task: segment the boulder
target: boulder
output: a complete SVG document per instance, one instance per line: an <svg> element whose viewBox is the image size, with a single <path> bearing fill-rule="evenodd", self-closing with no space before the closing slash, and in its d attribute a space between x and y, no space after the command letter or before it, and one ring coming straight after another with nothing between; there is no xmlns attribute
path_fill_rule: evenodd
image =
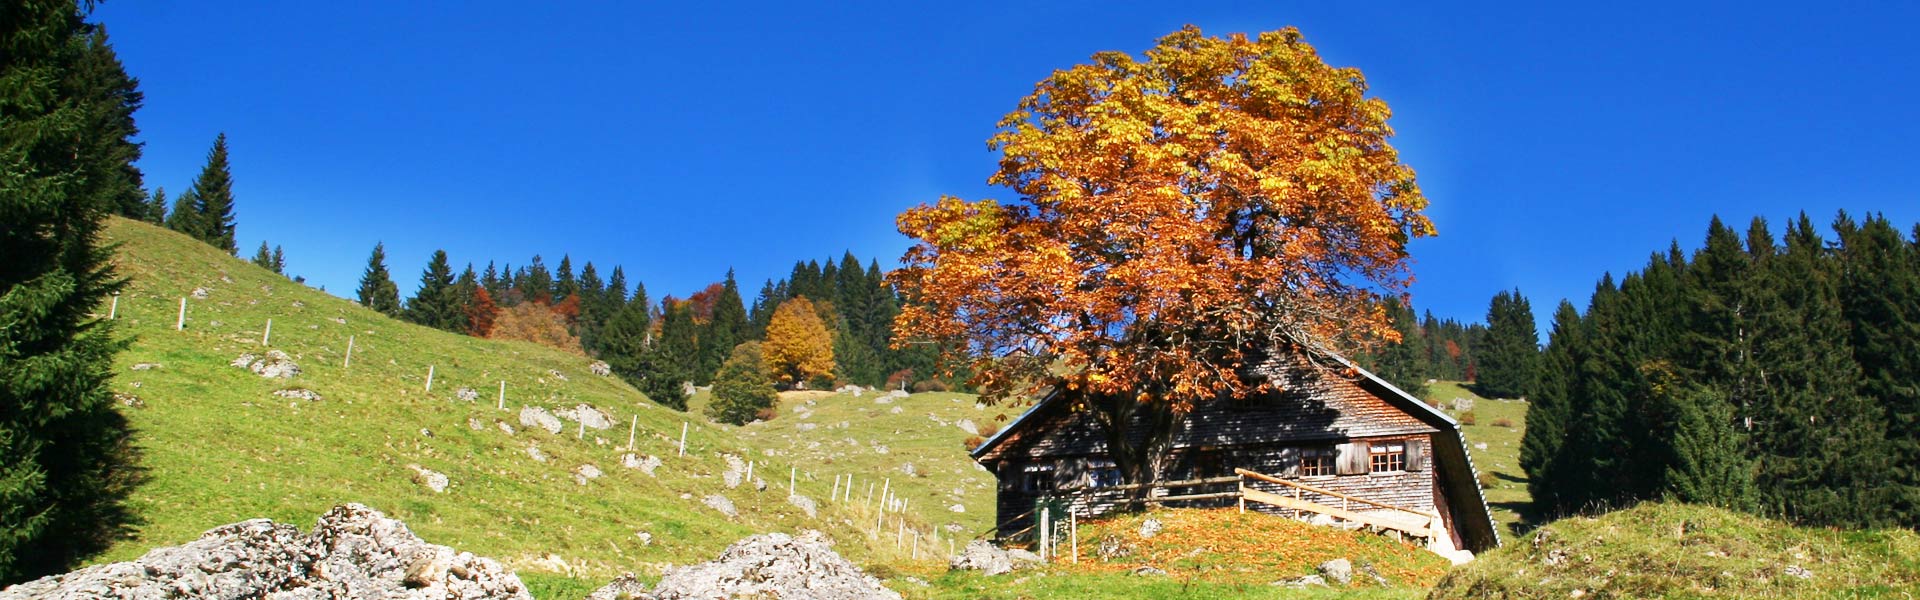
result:
<svg viewBox="0 0 1920 600"><path fill-rule="evenodd" d="M632 572L624 574L587 596L587 600L633 600L646 598L647 586L636 578Z"/></svg>
<svg viewBox="0 0 1920 600"><path fill-rule="evenodd" d="M138 363L131 366L131 370L136 371L146 371L161 368L162 365L158 363Z"/></svg>
<svg viewBox="0 0 1920 600"><path fill-rule="evenodd" d="M804 512L809 518L813 518L817 517L817 504L811 498L801 495L793 494L789 494L787 498L788 503Z"/></svg>
<svg viewBox="0 0 1920 600"><path fill-rule="evenodd" d="M976 423L970 419L961 419L956 424L961 430L969 435L980 435L980 433Z"/></svg>
<svg viewBox="0 0 1920 600"><path fill-rule="evenodd" d="M898 600L900 595L882 586L879 580L865 573L834 551L820 532L804 531L797 536L775 533L752 536L732 544L715 561L666 571L653 594L658 600L699 600L735 598L779 598L785 600Z"/></svg>
<svg viewBox="0 0 1920 600"><path fill-rule="evenodd" d="M1023 550L1009 550L1003 549L985 540L973 540L964 547L961 552L949 561L950 570L976 570L990 576L1003 574L1039 562L1038 557Z"/></svg>
<svg viewBox="0 0 1920 600"><path fill-rule="evenodd" d="M1167 572L1162 569L1156 567L1150 566L1142 566L1134 569L1129 573L1134 576L1166 576Z"/></svg>
<svg viewBox="0 0 1920 600"><path fill-rule="evenodd" d="M278 397L299 400L314 401L318 401L322 400L322 396L316 392L307 389L299 388L289 388L274 391L273 395Z"/></svg>
<svg viewBox="0 0 1920 600"><path fill-rule="evenodd" d="M265 356L259 356L249 353L243 354L229 364L235 367L247 369L262 377L269 378L290 378L299 374L301 370L291 357L284 352L276 349L267 351Z"/></svg>
<svg viewBox="0 0 1920 600"><path fill-rule="evenodd" d="M663 465L663 461L657 457L649 455L643 457L630 453L622 456L622 466L626 468L640 470L648 476L654 476L654 470Z"/></svg>
<svg viewBox="0 0 1920 600"><path fill-rule="evenodd" d="M725 496L715 494L703 497L703 504L731 518L738 516L738 512L733 502Z"/></svg>
<svg viewBox="0 0 1920 600"><path fill-rule="evenodd" d="M572 408L559 409L553 412L557 417L580 423L587 428L598 430L606 430L612 426L612 421L606 414L589 404L582 403Z"/></svg>
<svg viewBox="0 0 1920 600"><path fill-rule="evenodd" d="M1473 410L1475 405L1474 400L1470 398L1456 397L1451 400L1450 405L1451 410L1458 412L1464 412Z"/></svg>
<svg viewBox="0 0 1920 600"><path fill-rule="evenodd" d="M595 361L588 366L589 372L594 375L603 377L612 376L611 366L606 361Z"/></svg>
<svg viewBox="0 0 1920 600"><path fill-rule="evenodd" d="M310 534L302 536L295 526L258 519L218 527L182 546L158 548L133 561L95 566L0 589L0 600L72 600L106 598L263 598L277 600L336 598L511 600L532 600L524 585L512 572L495 561L423 541L411 533L405 524L356 503L336 507L321 517Z"/></svg>
<svg viewBox="0 0 1920 600"><path fill-rule="evenodd" d="M530 406L524 406L520 412L519 417L520 424L524 427L545 429L551 433L558 434L564 426L560 419L542 407Z"/></svg>
<svg viewBox="0 0 1920 600"><path fill-rule="evenodd" d="M1142 539L1150 539L1163 529L1163 524L1155 518L1148 518L1142 521L1139 530L1139 534Z"/></svg>
<svg viewBox="0 0 1920 600"><path fill-rule="evenodd" d="M449 478L445 475L422 467L416 464L410 464L406 467L415 472L414 481L436 493L443 493L450 483Z"/></svg>
<svg viewBox="0 0 1920 600"><path fill-rule="evenodd" d="M202 300L207 299L211 293L206 287L196 287L190 294L192 298Z"/></svg>
<svg viewBox="0 0 1920 600"><path fill-rule="evenodd" d="M589 464L584 464L573 470L574 479L578 485L586 485L591 480L601 477L604 474L595 465Z"/></svg>
<svg viewBox="0 0 1920 600"><path fill-rule="evenodd" d="M1350 561L1344 558L1340 558L1321 563L1316 570L1325 580L1336 582L1341 585L1346 585L1351 582L1353 567Z"/></svg>
<svg viewBox="0 0 1920 600"><path fill-rule="evenodd" d="M540 450L538 446L534 445L527 448L527 453L529 457L538 462L543 463L549 462L546 454Z"/></svg>
<svg viewBox="0 0 1920 600"><path fill-rule="evenodd" d="M478 392L472 388L463 386L456 389L456 398L463 401L473 402L477 400L479 396Z"/></svg>

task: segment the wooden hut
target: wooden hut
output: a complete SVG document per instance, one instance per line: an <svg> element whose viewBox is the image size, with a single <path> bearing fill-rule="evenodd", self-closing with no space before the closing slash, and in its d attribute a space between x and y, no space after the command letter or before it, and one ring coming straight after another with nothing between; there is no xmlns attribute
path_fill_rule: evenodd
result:
<svg viewBox="0 0 1920 600"><path fill-rule="evenodd" d="M1162 478L1179 484L1154 486L1149 496L1163 498L1168 505L1233 506L1294 518L1377 527L1422 537L1436 551L1457 556L1459 550L1478 552L1499 546L1499 535L1477 483L1477 475L1457 421L1340 357L1332 356L1323 369L1296 355L1271 358L1253 370L1274 383L1274 392L1243 399L1224 398L1197 404L1173 437L1173 471ZM1090 413L1071 410L1058 394L1049 394L972 452L972 457L998 477L997 509L999 534L1011 537L1030 530L1037 519L1035 507L1047 499L1053 518L1068 510L1082 519L1111 511L1135 491L1122 489L1120 474L1106 454L1104 436Z"/></svg>

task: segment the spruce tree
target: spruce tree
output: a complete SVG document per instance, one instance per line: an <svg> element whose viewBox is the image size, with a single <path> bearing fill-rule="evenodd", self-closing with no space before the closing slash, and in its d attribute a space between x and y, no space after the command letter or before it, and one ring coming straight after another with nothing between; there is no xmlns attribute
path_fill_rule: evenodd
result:
<svg viewBox="0 0 1920 600"><path fill-rule="evenodd" d="M695 373L701 363L697 342L699 326L694 319L690 305L686 302L675 299L670 296L662 300L662 316L660 338L656 346L664 363L661 372L691 383L698 377Z"/></svg>
<svg viewBox="0 0 1920 600"><path fill-rule="evenodd" d="M582 267L578 283L578 293L581 299L581 313L575 327L583 348L591 354L597 355L598 347L597 335L604 326L606 321L619 306L607 304L605 293L605 284L594 265L589 261Z"/></svg>
<svg viewBox="0 0 1920 600"><path fill-rule="evenodd" d="M202 219L197 206L198 202L197 194L193 188L189 187L186 191L174 199L171 210L167 214L164 221L166 227L177 232L200 239L204 239Z"/></svg>
<svg viewBox="0 0 1920 600"><path fill-rule="evenodd" d="M165 223L168 207L166 195L163 188L157 188L148 203L147 210L141 220L161 226Z"/></svg>
<svg viewBox="0 0 1920 600"><path fill-rule="evenodd" d="M489 261L480 279L481 286L486 289L492 298L501 298L506 294L508 282L502 278L500 272L496 267L493 261Z"/></svg>
<svg viewBox="0 0 1920 600"><path fill-rule="evenodd" d="M1540 376L1534 390L1530 395L1525 418L1526 426L1521 445L1519 463L1528 478L1528 488L1535 507L1553 511L1562 505L1557 493L1555 459L1561 452L1566 440L1567 430L1577 415L1570 411L1573 401L1571 397L1576 385L1575 354L1582 326L1581 317L1571 302L1562 300L1556 309L1547 349L1543 352Z"/></svg>
<svg viewBox="0 0 1920 600"><path fill-rule="evenodd" d="M283 247L275 245L272 252L270 268L277 274L285 275L285 263Z"/></svg>
<svg viewBox="0 0 1920 600"><path fill-rule="evenodd" d="M746 310L732 269L729 269L713 307L712 317L697 333L699 348L699 361L696 366L695 380L700 386L709 383L722 362L731 354L735 346L744 341L747 324Z"/></svg>
<svg viewBox="0 0 1920 600"><path fill-rule="evenodd" d="M1833 226L1839 237L1840 296L1846 321L1851 324L1850 347L1861 372L1860 393L1877 401L1885 412L1886 434L1891 455L1889 491L1893 496L1892 519L1903 526L1920 526L1920 352L1914 352L1914 340L1920 340L1920 268L1916 268L1914 249L1883 216L1870 215L1858 226L1843 212Z"/></svg>
<svg viewBox="0 0 1920 600"><path fill-rule="evenodd" d="M384 243L377 243L369 259L367 268L360 281L357 293L359 304L386 315L397 317L402 312L398 294L397 285L392 281L390 273L385 263Z"/></svg>
<svg viewBox="0 0 1920 600"><path fill-rule="evenodd" d="M272 268L272 252L268 243L263 240L256 253L252 258L251 262L256 265L271 270Z"/></svg>
<svg viewBox="0 0 1920 600"><path fill-rule="evenodd" d="M553 302L557 304L575 296L579 294L579 285L575 277L569 255L564 255L555 272Z"/></svg>
<svg viewBox="0 0 1920 600"><path fill-rule="evenodd" d="M777 294L773 280L766 280L752 305L749 314L747 339L764 339L767 325L770 323L773 312L784 299Z"/></svg>
<svg viewBox="0 0 1920 600"><path fill-rule="evenodd" d="M522 272L515 275L514 288L519 291L526 301L542 303L550 303L555 300L553 296L554 287L553 278L539 255L535 255L528 266L523 268Z"/></svg>
<svg viewBox="0 0 1920 600"><path fill-rule="evenodd" d="M1538 339L1533 313L1527 300L1518 290L1499 292L1491 301L1487 319L1488 327L1487 340L1479 353L1478 392L1484 396L1498 398L1514 398L1523 397L1532 390L1537 377L1539 356Z"/></svg>
<svg viewBox="0 0 1920 600"><path fill-rule="evenodd" d="M606 362L613 371L631 384L640 387L647 374L642 369L651 329L651 321L648 305L644 295L624 304L611 316L599 335L599 357Z"/></svg>
<svg viewBox="0 0 1920 600"><path fill-rule="evenodd" d="M414 297L407 304L405 318L412 322L434 328L458 332L466 330L463 303L454 290L454 279L446 253L442 250L436 250L422 274L420 286Z"/></svg>
<svg viewBox="0 0 1920 600"><path fill-rule="evenodd" d="M104 140L115 132L95 130L100 121L87 117L115 109L97 105L103 100L74 74L101 40L93 37L74 2L11 3L0 16L0 132L0 214L7 215L0 231L0 347L0 587L68 570L128 532L133 517L122 501L140 478L130 428L114 407L110 387L113 357L126 343L115 339L112 323L94 318L105 298L121 288L99 236L104 218L123 208L117 203L132 168L130 155L81 155L84 139Z"/></svg>
<svg viewBox="0 0 1920 600"><path fill-rule="evenodd" d="M99 176L75 182L79 187L75 192L105 203L115 213L133 219L148 218L147 196L143 190L143 176L135 164L142 156L142 145L132 139L139 133L133 114L142 106L143 98L136 80L128 75L108 41L105 26L88 23L78 42L81 46L78 57L64 73L65 94L75 100L81 135L74 150L74 159L88 163L86 168Z"/></svg>
<svg viewBox="0 0 1920 600"><path fill-rule="evenodd" d="M198 223L198 233L204 241L231 254L238 253L235 237L234 202L225 133L219 133L208 155L207 162L192 188L195 195L194 209Z"/></svg>

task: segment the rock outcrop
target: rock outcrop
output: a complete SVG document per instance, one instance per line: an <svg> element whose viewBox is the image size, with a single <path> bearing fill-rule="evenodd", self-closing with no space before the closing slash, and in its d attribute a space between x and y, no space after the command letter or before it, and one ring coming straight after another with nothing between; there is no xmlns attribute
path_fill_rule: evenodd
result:
<svg viewBox="0 0 1920 600"><path fill-rule="evenodd" d="M544 429L553 434L558 434L564 426L560 419L555 416L544 408L535 406L524 406L519 414L519 421L522 426L530 429L535 428Z"/></svg>
<svg viewBox="0 0 1920 600"><path fill-rule="evenodd" d="M1037 563L1038 557L1027 551L1012 551L1001 548L985 540L973 540L967 544L960 554L952 558L949 565L951 570L978 570L987 575L999 575Z"/></svg>
<svg viewBox="0 0 1920 600"><path fill-rule="evenodd" d="M276 349L267 351L264 356L259 356L249 353L243 354L230 363L234 367L247 369L264 378L290 378L298 374L302 371L287 353Z"/></svg>
<svg viewBox="0 0 1920 600"><path fill-rule="evenodd" d="M804 531L797 536L775 533L752 536L732 544L715 561L667 571L652 594L659 600L715 600L731 598L779 598L785 600L898 600L900 595L882 586L879 580L865 573L833 551L823 535L814 531Z"/></svg>
<svg viewBox="0 0 1920 600"><path fill-rule="evenodd" d="M322 516L310 534L302 535L295 526L257 519L219 527L182 546L155 549L135 561L94 566L1 589L0 600L72 600L106 598L263 598L271 600L315 600L329 598L532 600L523 584L513 573L495 561L420 540L404 524L358 503L339 506Z"/></svg>

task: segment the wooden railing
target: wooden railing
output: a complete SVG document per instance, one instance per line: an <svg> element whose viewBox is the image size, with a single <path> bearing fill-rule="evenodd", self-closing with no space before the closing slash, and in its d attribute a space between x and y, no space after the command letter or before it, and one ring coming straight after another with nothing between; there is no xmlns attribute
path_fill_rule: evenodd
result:
<svg viewBox="0 0 1920 600"><path fill-rule="evenodd" d="M1403 507L1338 492L1242 469L1235 468L1235 472L1242 479L1239 485L1239 509L1245 513L1245 503L1249 500L1295 511L1322 514L1335 518L1380 528L1394 530L1432 541L1445 534L1443 521L1440 515L1434 512ZM1281 485L1291 488L1294 492L1291 497L1248 487L1246 479ZM1302 492L1341 499L1342 506L1336 507L1304 499ZM1387 514L1356 512L1352 507L1353 502L1393 512Z"/></svg>

